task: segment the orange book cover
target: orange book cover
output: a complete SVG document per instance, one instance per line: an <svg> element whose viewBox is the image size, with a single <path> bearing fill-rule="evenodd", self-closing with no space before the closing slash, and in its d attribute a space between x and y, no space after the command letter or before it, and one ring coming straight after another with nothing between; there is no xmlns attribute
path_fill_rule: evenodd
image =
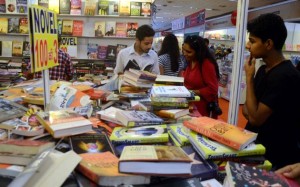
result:
<svg viewBox="0 0 300 187"><path fill-rule="evenodd" d="M72 35L75 36L82 36L83 32L83 28L84 22L81 20L73 20L73 30Z"/></svg>
<svg viewBox="0 0 300 187"><path fill-rule="evenodd" d="M210 138L218 142L228 146L237 150L240 150L244 148L255 140L256 140L257 135L258 134L247 130L227 123L214 119L207 117L199 117L197 118L192 118L191 120L185 121L183 123L186 127L194 131Z"/></svg>

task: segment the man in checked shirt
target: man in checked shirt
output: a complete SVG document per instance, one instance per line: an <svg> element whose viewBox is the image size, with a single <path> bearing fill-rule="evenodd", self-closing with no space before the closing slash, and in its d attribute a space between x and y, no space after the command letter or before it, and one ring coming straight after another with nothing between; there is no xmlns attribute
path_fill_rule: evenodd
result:
<svg viewBox="0 0 300 187"><path fill-rule="evenodd" d="M58 52L58 59L59 65L51 68L49 68L49 74L50 80L64 80L68 81L71 80L74 73L74 70L73 65L71 61L71 58L69 54L59 49ZM42 73L40 72L38 72L34 74L34 78L40 78L42 77ZM58 40L60 46L61 43L61 37L62 36L58 35Z"/></svg>

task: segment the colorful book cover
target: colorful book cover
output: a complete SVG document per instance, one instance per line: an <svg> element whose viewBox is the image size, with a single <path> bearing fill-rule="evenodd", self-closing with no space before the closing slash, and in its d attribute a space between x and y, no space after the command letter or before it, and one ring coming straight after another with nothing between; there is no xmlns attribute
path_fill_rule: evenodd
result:
<svg viewBox="0 0 300 187"><path fill-rule="evenodd" d="M136 35L136 31L138 27L138 23L136 22L128 22L127 25L127 37L135 37Z"/></svg>
<svg viewBox="0 0 300 187"><path fill-rule="evenodd" d="M14 13L12 14L17 13L17 9L16 0L7 0L5 1L6 5L6 13L10 13L8 14Z"/></svg>
<svg viewBox="0 0 300 187"><path fill-rule="evenodd" d="M59 14L70 14L71 7L71 3L70 0L60 0L59 3L60 3L59 6Z"/></svg>
<svg viewBox="0 0 300 187"><path fill-rule="evenodd" d="M95 22L95 27L94 25L95 33L95 37L103 37L105 33L105 25L106 25L105 21L97 21L99 22Z"/></svg>
<svg viewBox="0 0 300 187"><path fill-rule="evenodd" d="M46 8L49 8L49 0L38 0L38 5ZM51 1L52 1L53 0L51 0Z"/></svg>
<svg viewBox="0 0 300 187"><path fill-rule="evenodd" d="M130 0L123 0L119 2L119 15L122 16L130 16Z"/></svg>
<svg viewBox="0 0 300 187"><path fill-rule="evenodd" d="M65 35L72 35L73 29L73 20L63 20L62 23L62 34Z"/></svg>
<svg viewBox="0 0 300 187"><path fill-rule="evenodd" d="M97 0L87 0L85 1L84 10L84 15L95 15L97 2L95 1Z"/></svg>
<svg viewBox="0 0 300 187"><path fill-rule="evenodd" d="M133 128L127 127L115 127L110 137L111 142L114 144L132 144L153 143L165 143L169 141L168 131L167 130L167 126L165 125L152 125L148 126L138 127Z"/></svg>
<svg viewBox="0 0 300 187"><path fill-rule="evenodd" d="M50 11L51 10L55 12L55 13L59 14L59 5L60 1L59 3L60 0L50 0L49 3L48 7Z"/></svg>
<svg viewBox="0 0 300 187"><path fill-rule="evenodd" d="M98 5L99 9L98 10L98 15L108 15L108 13L109 1L107 0L99 0Z"/></svg>
<svg viewBox="0 0 300 187"><path fill-rule="evenodd" d="M6 13L6 5L5 0L0 0L0 13Z"/></svg>
<svg viewBox="0 0 300 187"><path fill-rule="evenodd" d="M73 28L72 35L75 36L82 36L83 32L84 22L83 20L73 20Z"/></svg>
<svg viewBox="0 0 300 187"><path fill-rule="evenodd" d="M73 15L81 15L81 8L82 4L81 0L71 0L71 7L70 14Z"/></svg>
<svg viewBox="0 0 300 187"><path fill-rule="evenodd" d="M214 119L207 117L198 117L184 122L184 126L201 134L213 139L214 140L224 144L237 150L241 150L254 141L255 141L256 137L257 137L257 133L252 132L242 128Z"/></svg>
<svg viewBox="0 0 300 187"><path fill-rule="evenodd" d="M131 1L130 4L130 15L133 16L140 16L141 14L142 2L135 2Z"/></svg>
<svg viewBox="0 0 300 187"><path fill-rule="evenodd" d="M62 50L70 55L70 57L75 58L77 57L77 37L61 37L61 42L60 49L62 49Z"/></svg>
<svg viewBox="0 0 300 187"><path fill-rule="evenodd" d="M23 50L23 42L21 41L13 41L12 44L12 56L22 56Z"/></svg>
<svg viewBox="0 0 300 187"><path fill-rule="evenodd" d="M11 57L12 55L12 41L2 41L2 56L5 57Z"/></svg>
<svg viewBox="0 0 300 187"><path fill-rule="evenodd" d="M30 55L30 42L28 41L23 41L23 56L25 57L29 57Z"/></svg>
<svg viewBox="0 0 300 187"><path fill-rule="evenodd" d="M151 3L149 2L142 2L141 15L142 16L151 16Z"/></svg>
<svg viewBox="0 0 300 187"><path fill-rule="evenodd" d="M8 33L19 33L19 18L8 18Z"/></svg>
<svg viewBox="0 0 300 187"><path fill-rule="evenodd" d="M17 13L24 13L22 14L27 13L27 0L16 0L17 9Z"/></svg>
<svg viewBox="0 0 300 187"><path fill-rule="evenodd" d="M87 55L88 59L97 59L97 56L98 44L88 43L87 48Z"/></svg>
<svg viewBox="0 0 300 187"><path fill-rule="evenodd" d="M197 150L198 154L202 156L203 158L208 159L215 159L227 157L251 156L254 155L264 155L266 150L264 146L260 144L255 144L253 143L249 145L245 148L241 150L236 150L217 142L212 140L193 131L191 131L190 134L189 139L195 150Z"/></svg>
<svg viewBox="0 0 300 187"><path fill-rule="evenodd" d="M108 15L119 15L119 0L109 0Z"/></svg>
<svg viewBox="0 0 300 187"><path fill-rule="evenodd" d="M82 134L73 136L70 137L70 144L74 152L78 154L87 153L102 153L108 151L109 151L114 154L114 151L112 146L106 134L92 133L84 133L86 134Z"/></svg>
<svg viewBox="0 0 300 187"><path fill-rule="evenodd" d="M107 47L107 51L106 58L111 60L115 60L116 58L116 54L117 46L112 45L108 45Z"/></svg>
<svg viewBox="0 0 300 187"><path fill-rule="evenodd" d="M163 119L157 116L153 113L145 111L118 111L116 114L117 119L122 122L123 125L129 127L135 127L149 125L158 125L163 123Z"/></svg>
<svg viewBox="0 0 300 187"><path fill-rule="evenodd" d="M105 59L106 59L107 50L107 46L100 46L102 45L98 46L97 58L100 59L104 60Z"/></svg>
<svg viewBox="0 0 300 187"><path fill-rule="evenodd" d="M117 53L116 51L117 55L116 53L117 56L119 52L123 49L127 48L127 45L125 44L117 44L117 50L116 48Z"/></svg>
<svg viewBox="0 0 300 187"><path fill-rule="evenodd" d="M19 21L19 33L24 34L28 34L29 32L29 28L28 19L26 18L20 18Z"/></svg>
<svg viewBox="0 0 300 187"><path fill-rule="evenodd" d="M123 22L116 22L116 37L127 37L127 23Z"/></svg>
<svg viewBox="0 0 300 187"><path fill-rule="evenodd" d="M79 154L82 159L76 169L88 178L97 184L104 186L112 186L127 185L150 184L150 176L132 175L127 174L119 172L118 164L119 160L115 155L110 152L105 152L103 153L92 153L94 154L89 153Z"/></svg>
<svg viewBox="0 0 300 187"><path fill-rule="evenodd" d="M169 127L169 131L174 137L181 145L186 145L190 144L189 138L187 137L189 137L189 133L183 126L178 124L179 125L170 125Z"/></svg>
<svg viewBox="0 0 300 187"><path fill-rule="evenodd" d="M116 26L116 21L107 21L105 25L105 36L115 36Z"/></svg>

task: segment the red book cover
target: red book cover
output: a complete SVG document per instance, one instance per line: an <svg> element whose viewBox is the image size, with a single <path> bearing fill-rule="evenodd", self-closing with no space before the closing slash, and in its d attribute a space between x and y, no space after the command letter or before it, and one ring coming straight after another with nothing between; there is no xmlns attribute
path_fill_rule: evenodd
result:
<svg viewBox="0 0 300 187"><path fill-rule="evenodd" d="M83 30L84 22L81 20L73 20L73 33L72 31L73 36L82 36L83 32Z"/></svg>

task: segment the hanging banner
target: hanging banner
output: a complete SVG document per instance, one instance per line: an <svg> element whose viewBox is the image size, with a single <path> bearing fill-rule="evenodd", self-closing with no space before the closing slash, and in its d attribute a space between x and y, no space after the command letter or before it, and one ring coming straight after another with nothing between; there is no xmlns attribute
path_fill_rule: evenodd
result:
<svg viewBox="0 0 300 187"><path fill-rule="evenodd" d="M172 31L183 29L184 29L185 25L185 18L183 17L178 19L177 19L173 21L172 22Z"/></svg>
<svg viewBox="0 0 300 187"><path fill-rule="evenodd" d="M29 22L29 26L31 53L31 71L32 73L47 69L58 65L58 48L59 46L57 36L57 15L55 12L40 6L33 5L28 8Z"/></svg>
<svg viewBox="0 0 300 187"><path fill-rule="evenodd" d="M201 25L205 24L205 9L204 9L202 10L201 10L190 15L185 17L185 28L187 28Z"/></svg>

